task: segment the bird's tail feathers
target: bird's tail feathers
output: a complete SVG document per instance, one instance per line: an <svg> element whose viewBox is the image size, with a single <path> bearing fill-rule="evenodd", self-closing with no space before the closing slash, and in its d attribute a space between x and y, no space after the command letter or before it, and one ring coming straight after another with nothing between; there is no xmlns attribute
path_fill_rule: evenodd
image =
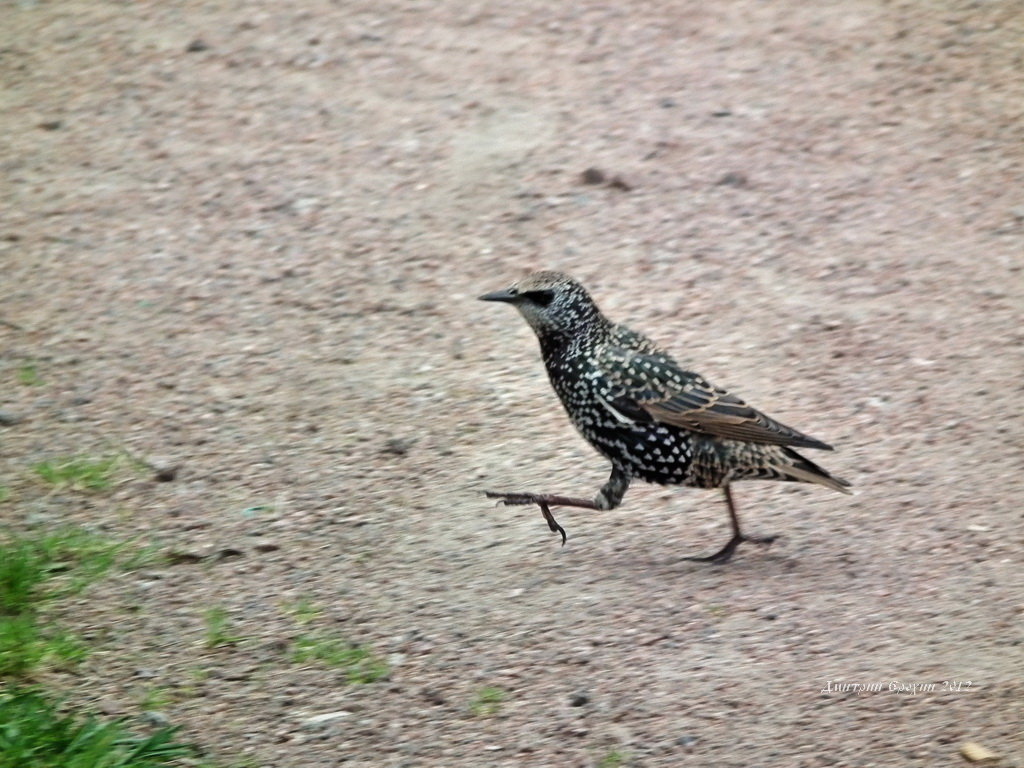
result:
<svg viewBox="0 0 1024 768"><path fill-rule="evenodd" d="M791 449L785 448L784 453L793 463L775 467L789 479L796 481L819 484L845 494L852 494L849 481L835 477L822 467L799 454Z"/></svg>

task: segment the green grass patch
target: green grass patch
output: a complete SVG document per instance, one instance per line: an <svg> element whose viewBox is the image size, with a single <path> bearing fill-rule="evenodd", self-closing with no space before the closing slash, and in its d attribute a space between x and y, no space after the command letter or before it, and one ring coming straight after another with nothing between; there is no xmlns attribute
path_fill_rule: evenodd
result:
<svg viewBox="0 0 1024 768"><path fill-rule="evenodd" d="M75 528L34 537L13 537L0 541L0 676L25 676L38 666L46 664L63 668L72 666L87 656L87 648L71 634L40 621L40 611L46 603L60 597L77 593L118 564L118 557L124 546Z"/></svg>
<svg viewBox="0 0 1024 768"><path fill-rule="evenodd" d="M620 768L629 764L630 758L628 753L616 749L605 754L597 763L598 768Z"/></svg>
<svg viewBox="0 0 1024 768"><path fill-rule="evenodd" d="M145 711L161 710L164 709L174 701L173 696L166 688L156 685L145 687L141 692L138 703L141 709Z"/></svg>
<svg viewBox="0 0 1024 768"><path fill-rule="evenodd" d="M31 536L10 534L0 536L0 748L0 768L154 768L158 766L200 765L195 748L175 741L173 728L159 728L146 737L134 734L122 720L102 720L93 715L70 712L38 688L25 686L40 667L71 666L86 656L88 647L72 634L45 620L44 609L50 601L79 591L114 568L125 568L149 557L151 551L127 552L128 546L78 529L71 529Z"/></svg>
<svg viewBox="0 0 1024 768"><path fill-rule="evenodd" d="M364 684L376 682L387 678L390 673L388 664L364 646L349 643L341 639L324 635L304 635L295 640L292 651L291 658L294 663L305 663L313 661L344 670L346 674L347 682L351 684Z"/></svg>
<svg viewBox="0 0 1024 768"><path fill-rule="evenodd" d="M286 609L299 624L305 625L311 623L321 615L323 610L307 596L303 596L290 605L286 606Z"/></svg>
<svg viewBox="0 0 1024 768"><path fill-rule="evenodd" d="M0 616L15 616L30 611L42 596L41 585L49 578L48 563L35 542L18 541L4 547L0 560Z"/></svg>
<svg viewBox="0 0 1024 768"><path fill-rule="evenodd" d="M205 633L204 644L209 649L237 645L246 639L242 636L235 634L232 628L232 623L227 611L222 607L213 607L204 612Z"/></svg>
<svg viewBox="0 0 1024 768"><path fill-rule="evenodd" d="M30 363L20 365L17 371L17 379L19 383L25 386L41 386L43 382L35 365Z"/></svg>
<svg viewBox="0 0 1024 768"><path fill-rule="evenodd" d="M181 765L181 760L198 757L193 746L175 742L175 728L162 728L147 736L139 736L130 731L123 720L102 720L90 715L78 715L62 712L57 703L38 691L29 689L17 689L0 692L0 768L152 768L158 766Z"/></svg>
<svg viewBox="0 0 1024 768"><path fill-rule="evenodd" d="M25 678L41 665L59 669L71 669L88 655L88 648L70 632L40 626L33 617L20 616L0 619L0 677Z"/></svg>
<svg viewBox="0 0 1024 768"><path fill-rule="evenodd" d="M507 693L503 688L492 686L487 686L480 690L474 697L470 704L470 710L474 716L491 716L496 714L501 710L501 705L507 698Z"/></svg>
<svg viewBox="0 0 1024 768"><path fill-rule="evenodd" d="M25 676L32 670L41 665L46 658L53 655L40 628L37 624L33 616L16 616L0 618L0 678Z"/></svg>
<svg viewBox="0 0 1024 768"><path fill-rule="evenodd" d="M113 485L113 478L122 461L120 457L93 458L86 456L68 456L42 461L33 466L33 470L44 482L60 489L91 492L99 492L107 490Z"/></svg>
<svg viewBox="0 0 1024 768"><path fill-rule="evenodd" d="M80 529L69 528L27 541L28 545L35 548L43 559L48 575L60 578L54 595L59 596L80 592L87 585L97 580L116 567L125 570L130 570L138 566L141 557L138 552L127 553L128 543L113 541L106 537Z"/></svg>

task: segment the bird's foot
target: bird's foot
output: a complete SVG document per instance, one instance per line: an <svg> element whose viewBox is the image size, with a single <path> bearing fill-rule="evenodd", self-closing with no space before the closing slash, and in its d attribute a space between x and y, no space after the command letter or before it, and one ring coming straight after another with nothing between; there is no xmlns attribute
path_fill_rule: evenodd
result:
<svg viewBox="0 0 1024 768"><path fill-rule="evenodd" d="M551 513L549 505L551 497L541 494L522 492L505 493L485 491L485 495L489 498L497 498L499 505L522 505L537 504L540 508L550 530L560 534L563 547L567 539L566 531L557 522Z"/></svg>
<svg viewBox="0 0 1024 768"><path fill-rule="evenodd" d="M717 564L724 564L730 560L740 543L747 542L766 546L772 544L778 536L734 535L726 545L719 551L709 556L694 556L682 558L686 560L698 562L709 562Z"/></svg>

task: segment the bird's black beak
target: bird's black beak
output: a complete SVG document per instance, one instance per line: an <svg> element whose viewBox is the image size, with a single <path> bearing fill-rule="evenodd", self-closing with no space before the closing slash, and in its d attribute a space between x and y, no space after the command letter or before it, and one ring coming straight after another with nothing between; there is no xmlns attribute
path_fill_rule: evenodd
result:
<svg viewBox="0 0 1024 768"><path fill-rule="evenodd" d="M513 303L518 300L520 294L510 289L502 290L488 293L479 297L479 300L486 301L495 301Z"/></svg>

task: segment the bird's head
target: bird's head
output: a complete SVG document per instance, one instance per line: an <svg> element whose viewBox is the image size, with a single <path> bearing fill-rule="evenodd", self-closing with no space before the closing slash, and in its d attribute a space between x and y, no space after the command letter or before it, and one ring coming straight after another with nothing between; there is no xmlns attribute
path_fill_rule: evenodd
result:
<svg viewBox="0 0 1024 768"><path fill-rule="evenodd" d="M607 326L607 322L583 286L567 274L551 271L541 271L532 273L506 289L479 296L482 301L499 301L509 303L516 307L539 337L543 338L554 335L571 336L592 331Z"/></svg>

